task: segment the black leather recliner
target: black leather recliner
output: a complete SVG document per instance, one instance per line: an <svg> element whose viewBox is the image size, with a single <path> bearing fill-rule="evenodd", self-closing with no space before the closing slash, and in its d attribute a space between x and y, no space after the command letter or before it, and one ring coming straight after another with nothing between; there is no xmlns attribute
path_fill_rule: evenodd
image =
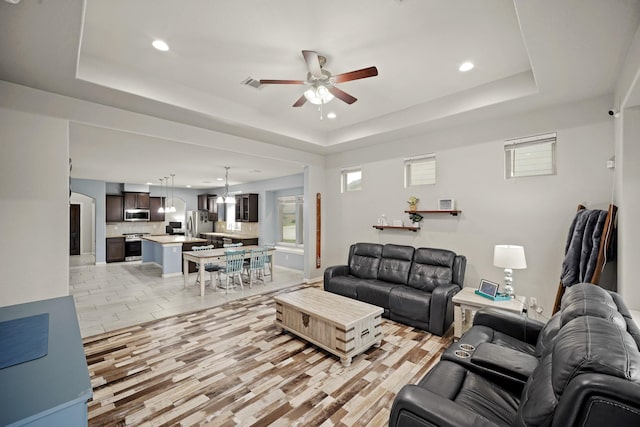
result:
<svg viewBox="0 0 640 427"><path fill-rule="evenodd" d="M440 362L416 385L406 385L397 395L392 408L389 426L507 425L524 426L552 425L559 426L640 425L640 334L620 296L590 284L579 284L568 289L562 300L561 310L540 329L539 323L526 318L497 310L483 309L477 313L473 326L460 340L445 351ZM476 347L461 358L455 354L470 345Z"/></svg>
<svg viewBox="0 0 640 427"><path fill-rule="evenodd" d="M453 305L451 299L462 287L466 265L466 258L449 250L428 248L416 248L409 246L391 244L357 243L350 246L348 265L333 266L326 269L324 275L324 290L375 305L384 308L383 316L430 332L440 336L446 332L453 320Z"/></svg>

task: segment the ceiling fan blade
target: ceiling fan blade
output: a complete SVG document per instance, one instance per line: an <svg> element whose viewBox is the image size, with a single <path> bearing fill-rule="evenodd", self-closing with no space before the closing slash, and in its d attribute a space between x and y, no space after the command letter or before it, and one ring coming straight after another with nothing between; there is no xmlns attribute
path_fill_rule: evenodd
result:
<svg viewBox="0 0 640 427"><path fill-rule="evenodd" d="M303 50L302 52L309 71L314 77L319 78L323 76L321 70L321 68L317 52L307 50Z"/></svg>
<svg viewBox="0 0 640 427"><path fill-rule="evenodd" d="M362 69L358 70L337 75L333 76L332 80L333 79L335 83L341 83L354 80L376 76L378 75L378 71L376 67L369 67Z"/></svg>
<svg viewBox="0 0 640 427"><path fill-rule="evenodd" d="M260 80L260 84L304 84L307 82L300 80L271 80L267 79L265 80Z"/></svg>
<svg viewBox="0 0 640 427"><path fill-rule="evenodd" d="M293 107L300 107L305 104L306 100L306 98L303 93L303 95L293 104Z"/></svg>
<svg viewBox="0 0 640 427"><path fill-rule="evenodd" d="M346 103L348 104L352 104L357 101L357 98L356 98L341 90L333 86L328 88L329 92L333 94L335 97L340 99Z"/></svg>

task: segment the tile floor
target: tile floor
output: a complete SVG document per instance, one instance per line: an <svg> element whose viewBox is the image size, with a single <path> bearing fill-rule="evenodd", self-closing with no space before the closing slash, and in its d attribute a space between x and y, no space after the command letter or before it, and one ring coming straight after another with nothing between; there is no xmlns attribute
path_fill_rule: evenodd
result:
<svg viewBox="0 0 640 427"><path fill-rule="evenodd" d="M70 293L74 298L79 319L81 335L85 337L128 326L177 314L220 305L235 299L292 286L303 282L303 272L282 267L275 267L274 282L268 275L265 284L255 281L251 290L246 284L243 290L230 290L227 294L222 290L216 291L209 287L206 288L204 297L200 296L199 286L195 285L196 273L190 274L188 288L184 287L183 276L162 279L160 267L148 264L143 265L139 262L115 263L103 265L95 265L89 256L82 255L78 257L70 257Z"/></svg>

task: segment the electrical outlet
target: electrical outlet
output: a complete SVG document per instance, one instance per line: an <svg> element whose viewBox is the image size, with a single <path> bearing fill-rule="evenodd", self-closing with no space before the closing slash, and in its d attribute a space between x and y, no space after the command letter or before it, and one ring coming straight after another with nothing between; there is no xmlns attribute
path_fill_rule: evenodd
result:
<svg viewBox="0 0 640 427"><path fill-rule="evenodd" d="M536 308L538 306L537 302L537 298L533 297L531 297L530 300L530 307L532 308Z"/></svg>

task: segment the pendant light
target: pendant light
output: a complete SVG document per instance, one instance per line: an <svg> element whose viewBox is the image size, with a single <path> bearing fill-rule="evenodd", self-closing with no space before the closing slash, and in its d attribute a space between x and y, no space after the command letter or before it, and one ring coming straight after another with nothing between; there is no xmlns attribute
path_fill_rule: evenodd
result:
<svg viewBox="0 0 640 427"><path fill-rule="evenodd" d="M225 191L224 195L219 196L216 200L216 203L235 204L236 202L235 197L230 196L229 193L228 175L228 171L231 167L225 166Z"/></svg>
<svg viewBox="0 0 640 427"><path fill-rule="evenodd" d="M162 203L158 210L158 213L164 213L165 211L164 204L165 200L164 197L162 197L164 191L164 187L163 182L164 182L164 178L160 178L161 186L161 191Z"/></svg>

